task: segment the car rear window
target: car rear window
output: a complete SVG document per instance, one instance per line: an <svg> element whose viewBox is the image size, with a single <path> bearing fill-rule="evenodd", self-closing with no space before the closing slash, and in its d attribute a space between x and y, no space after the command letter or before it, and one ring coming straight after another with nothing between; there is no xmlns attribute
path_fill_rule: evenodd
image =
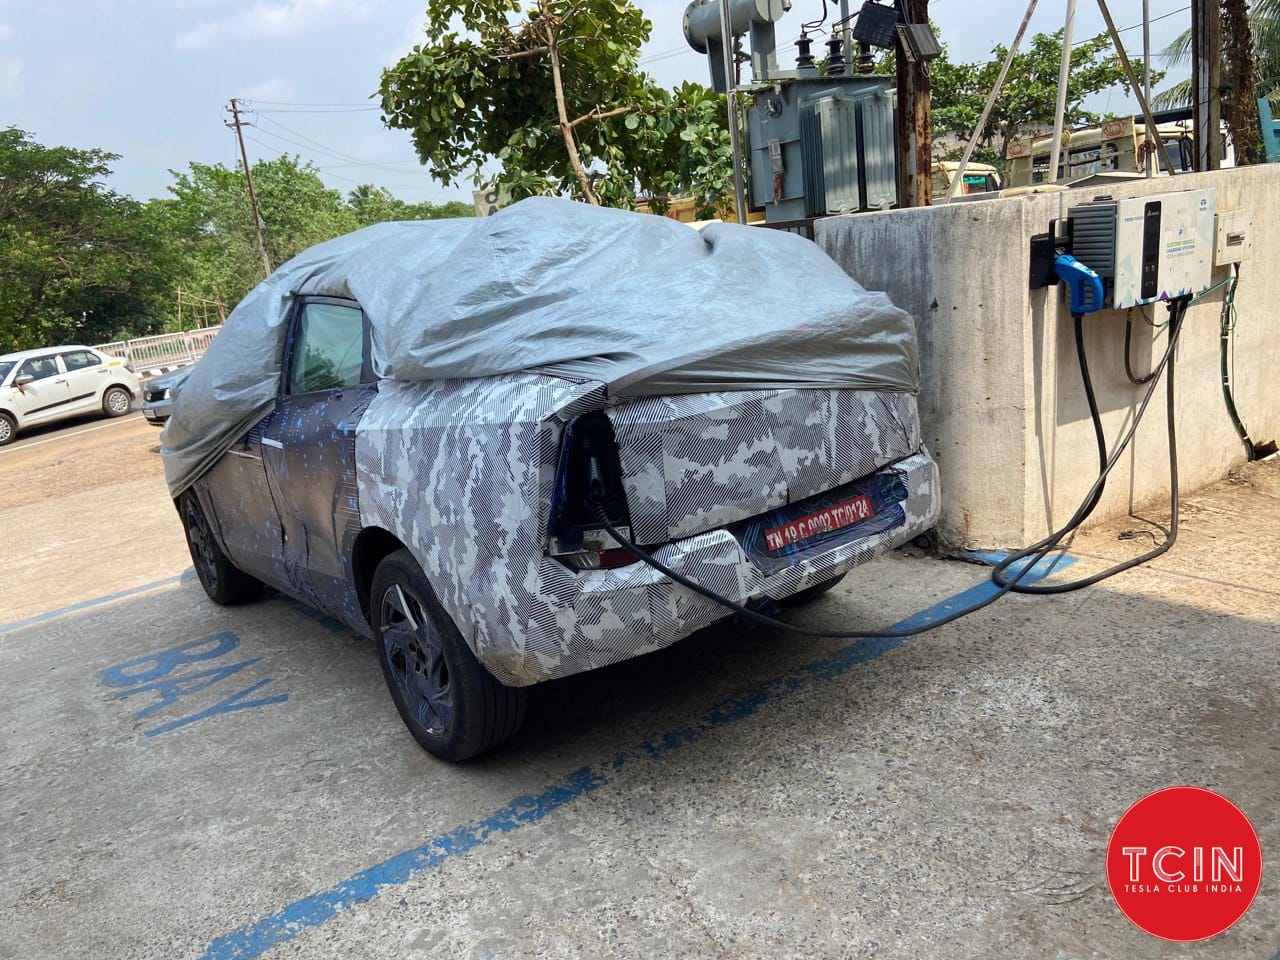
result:
<svg viewBox="0 0 1280 960"><path fill-rule="evenodd" d="M101 365L104 361L100 357L88 350L80 350L60 354L68 371L73 371Z"/></svg>
<svg viewBox="0 0 1280 960"><path fill-rule="evenodd" d="M329 303L308 303L303 306L297 329L290 366L289 393L298 394L358 385L361 381L363 336L362 313L359 308Z"/></svg>

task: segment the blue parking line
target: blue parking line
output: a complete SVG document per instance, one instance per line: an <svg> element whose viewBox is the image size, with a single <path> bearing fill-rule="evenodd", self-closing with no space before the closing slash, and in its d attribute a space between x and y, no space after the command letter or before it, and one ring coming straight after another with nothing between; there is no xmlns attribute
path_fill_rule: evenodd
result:
<svg viewBox="0 0 1280 960"><path fill-rule="evenodd" d="M713 707L705 717L688 726L662 734L599 765L582 767L537 793L518 796L486 817L474 819L357 873L320 892L302 898L260 920L214 940L199 960L249 960L328 921L341 910L370 901L383 889L406 883L411 878L479 847L494 835L508 833L538 822L560 808L607 785L624 769L678 751L720 728L755 715L762 708L823 681L838 677L857 665L881 656L906 642L907 637L853 642L829 655ZM927 625L961 608L992 596L1000 588L989 579L891 626L895 630ZM1074 563L1074 559L1064 555L1039 562L1020 582L1032 583Z"/></svg>
<svg viewBox="0 0 1280 960"><path fill-rule="evenodd" d="M186 581L195 577L194 570L189 569L183 573L115 593L74 604L27 618L0 625L0 636L16 630L55 619L73 613L103 605L177 583Z"/></svg>

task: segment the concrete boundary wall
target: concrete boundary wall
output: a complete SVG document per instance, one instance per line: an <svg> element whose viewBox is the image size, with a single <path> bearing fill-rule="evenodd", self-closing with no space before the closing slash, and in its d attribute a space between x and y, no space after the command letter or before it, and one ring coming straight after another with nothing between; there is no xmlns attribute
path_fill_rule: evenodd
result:
<svg viewBox="0 0 1280 960"><path fill-rule="evenodd" d="M1280 321L1280 165L1274 164L1021 197L828 218L817 222L815 241L853 277L869 289L882 290L917 318L921 349L921 411L923 434L942 471L943 509L938 531L949 548L1007 547L1031 542L1068 518L1097 477L1097 455L1075 354L1072 322L1060 287L1032 291L1028 285L1029 241L1071 205L1099 196L1144 196L1179 189L1215 187L1217 211L1246 210L1253 219L1252 256L1242 265L1232 380L1238 409L1255 442L1280 437ZM1219 320L1225 288L1219 288L1188 311L1177 355L1177 420L1181 490L1188 492L1222 477L1245 456L1223 403L1219 367ZM1094 520L1133 512L1162 522L1167 516L1167 449L1162 385L1129 451L1113 473ZM1109 444L1126 428L1145 390L1128 383L1123 364L1125 312L1105 311L1084 317L1088 359ZM1152 328L1134 311L1134 366L1139 374L1163 351L1164 331ZM1168 318L1164 306L1146 308L1157 324ZM1214 267L1213 283L1228 277L1227 267Z"/></svg>

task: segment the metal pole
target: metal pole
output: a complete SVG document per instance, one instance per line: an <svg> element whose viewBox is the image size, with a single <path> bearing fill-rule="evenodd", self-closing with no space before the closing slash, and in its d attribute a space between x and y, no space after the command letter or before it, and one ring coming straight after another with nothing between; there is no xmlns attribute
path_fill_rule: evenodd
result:
<svg viewBox="0 0 1280 960"><path fill-rule="evenodd" d="M962 179L965 170L988 119L1032 16L1038 0L1029 0L1028 7L985 105L976 127L966 147L943 202L948 203L952 200Z"/></svg>
<svg viewBox="0 0 1280 960"><path fill-rule="evenodd" d="M1144 69L1144 95L1149 104L1151 98L1151 61L1150 38L1150 15L1149 0L1143 0L1143 47ZM1145 163L1145 176L1149 178L1153 176L1154 158L1150 149L1145 149L1144 153ZM1149 131L1144 138L1144 145L1154 137L1158 135L1158 131Z"/></svg>
<svg viewBox="0 0 1280 960"><path fill-rule="evenodd" d="M1131 90L1133 90L1139 101L1147 128L1155 132L1157 128L1149 106L1149 101L1139 90L1140 88L1109 9L1105 0L1098 0L1099 9L1102 14L1118 58ZM1165 169L1172 175L1176 172L1162 139L1156 134L1155 143Z"/></svg>
<svg viewBox="0 0 1280 960"><path fill-rule="evenodd" d="M746 205L742 171L742 159L738 125L738 116L735 93L736 79L733 52L733 38L728 0L720 0L721 41L724 67L729 130L733 169L736 215L738 223L746 223Z"/></svg>
<svg viewBox="0 0 1280 960"><path fill-rule="evenodd" d="M1070 71L1072 38L1075 13L1075 0L1067 0L1055 113L1054 130L1049 163L1050 182L1055 182L1060 179L1058 173L1065 119L1065 110Z"/></svg>

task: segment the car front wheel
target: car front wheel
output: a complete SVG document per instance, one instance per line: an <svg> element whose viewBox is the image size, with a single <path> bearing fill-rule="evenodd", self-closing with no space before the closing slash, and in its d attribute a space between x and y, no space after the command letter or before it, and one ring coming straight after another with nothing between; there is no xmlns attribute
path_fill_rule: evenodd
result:
<svg viewBox="0 0 1280 960"><path fill-rule="evenodd" d="M16 438L17 432L16 420L7 413L0 412L0 446L6 445L12 442Z"/></svg>
<svg viewBox="0 0 1280 960"><path fill-rule="evenodd" d="M526 689L503 686L479 663L445 610L440 606L427 579L407 549L400 549L387 556L376 569L370 594L371 612L381 667L390 692L405 725L423 748L443 761L461 761L485 752L512 737L524 720L527 703Z"/></svg>
<svg viewBox="0 0 1280 960"><path fill-rule="evenodd" d="M178 506L195 571L200 582L209 598L220 605L239 605L258 599L262 594L264 583L235 567L219 545L195 493L189 489L179 497Z"/></svg>

